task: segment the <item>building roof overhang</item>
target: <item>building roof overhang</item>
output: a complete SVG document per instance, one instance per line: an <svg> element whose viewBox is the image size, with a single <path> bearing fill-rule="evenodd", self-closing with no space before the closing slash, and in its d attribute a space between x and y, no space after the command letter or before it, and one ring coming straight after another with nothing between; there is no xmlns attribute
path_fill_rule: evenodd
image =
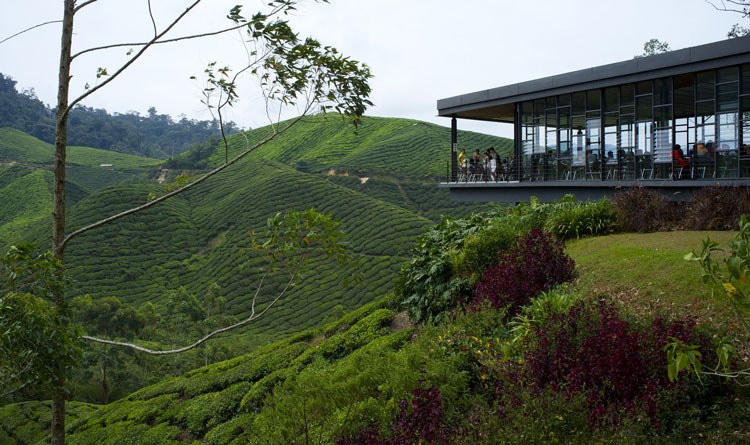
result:
<svg viewBox="0 0 750 445"><path fill-rule="evenodd" d="M682 49L647 57L638 58L538 79L438 100L437 105L439 116L513 123L515 103L556 95L641 81L740 64L750 63L750 35Z"/></svg>

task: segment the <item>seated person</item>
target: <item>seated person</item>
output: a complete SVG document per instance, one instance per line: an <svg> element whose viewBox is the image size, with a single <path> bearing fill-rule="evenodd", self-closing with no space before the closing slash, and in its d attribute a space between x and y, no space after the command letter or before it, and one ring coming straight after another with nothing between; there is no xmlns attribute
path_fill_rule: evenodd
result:
<svg viewBox="0 0 750 445"><path fill-rule="evenodd" d="M697 158L698 157L707 157L709 153L708 149L705 144L701 141L697 142L695 150Z"/></svg>
<svg viewBox="0 0 750 445"><path fill-rule="evenodd" d="M674 167L685 168L689 167L689 161L685 157L680 145L676 144L673 149L673 163Z"/></svg>

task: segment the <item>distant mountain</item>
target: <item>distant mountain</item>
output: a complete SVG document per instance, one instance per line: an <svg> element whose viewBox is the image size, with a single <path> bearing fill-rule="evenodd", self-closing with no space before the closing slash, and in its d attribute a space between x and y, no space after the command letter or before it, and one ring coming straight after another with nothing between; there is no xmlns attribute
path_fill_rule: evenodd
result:
<svg viewBox="0 0 750 445"><path fill-rule="evenodd" d="M163 159L188 150L192 144L203 141L220 132L215 122L191 120L184 117L175 122L169 115L158 114L155 108L149 108L147 117L136 113L110 114L104 110L79 106L70 111L68 127L68 144L95 147L102 149ZM21 92L16 91L16 82L0 73L0 127L8 127L17 129L50 143L54 143L55 113L37 98L32 90ZM229 122L225 129L231 134L240 130L235 123Z"/></svg>

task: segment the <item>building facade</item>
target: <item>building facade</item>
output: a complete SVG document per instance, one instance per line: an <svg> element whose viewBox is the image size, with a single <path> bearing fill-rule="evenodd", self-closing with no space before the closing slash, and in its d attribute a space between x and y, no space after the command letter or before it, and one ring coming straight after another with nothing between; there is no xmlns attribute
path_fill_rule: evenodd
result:
<svg viewBox="0 0 750 445"><path fill-rule="evenodd" d="M581 199L610 195L624 187L643 186L660 190L674 199L686 199L693 189L710 185L750 185L750 36L728 40L468 94L437 101L439 115L452 118L452 163L449 176L441 186L450 188L452 197L459 200L520 201L534 194L544 200L556 199L571 192ZM472 119L514 124L514 148L504 169L501 160L459 161L459 150L482 147L461 147L456 131L459 119Z"/></svg>

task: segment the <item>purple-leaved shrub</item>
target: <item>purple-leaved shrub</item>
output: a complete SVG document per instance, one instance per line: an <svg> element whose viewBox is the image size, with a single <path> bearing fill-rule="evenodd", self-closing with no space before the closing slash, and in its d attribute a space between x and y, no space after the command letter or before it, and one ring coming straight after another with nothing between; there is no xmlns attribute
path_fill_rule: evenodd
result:
<svg viewBox="0 0 750 445"><path fill-rule="evenodd" d="M545 291L558 284L572 280L575 276L575 265L572 259L564 252L562 244L554 240L552 236L538 229L533 229L526 235L517 237L512 248L499 252L499 262L484 271L481 279L474 286L474 297L471 308L477 308L485 301L496 307L510 306L509 314L516 313L519 307L528 303L530 299L540 292Z"/></svg>

